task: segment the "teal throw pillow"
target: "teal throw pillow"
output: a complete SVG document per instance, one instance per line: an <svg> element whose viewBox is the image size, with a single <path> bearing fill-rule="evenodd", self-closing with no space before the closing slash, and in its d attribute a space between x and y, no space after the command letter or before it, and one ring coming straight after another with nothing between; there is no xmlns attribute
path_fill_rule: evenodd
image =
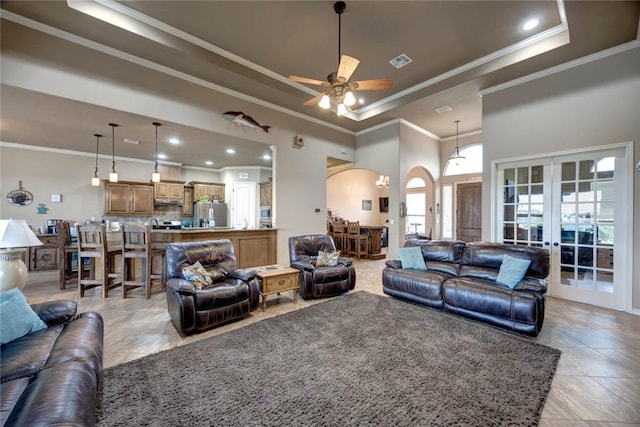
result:
<svg viewBox="0 0 640 427"><path fill-rule="evenodd" d="M505 254L499 272L496 282L507 286L512 289L522 280L528 269L531 261L527 259L518 259Z"/></svg>
<svg viewBox="0 0 640 427"><path fill-rule="evenodd" d="M5 344L15 340L31 333L46 329L47 325L42 321L29 305L26 298L19 288L13 288L12 289L0 292L0 344Z"/></svg>
<svg viewBox="0 0 640 427"><path fill-rule="evenodd" d="M421 248L417 246L411 247L406 247L398 249L399 256L403 269L427 270L427 268L423 257Z"/></svg>

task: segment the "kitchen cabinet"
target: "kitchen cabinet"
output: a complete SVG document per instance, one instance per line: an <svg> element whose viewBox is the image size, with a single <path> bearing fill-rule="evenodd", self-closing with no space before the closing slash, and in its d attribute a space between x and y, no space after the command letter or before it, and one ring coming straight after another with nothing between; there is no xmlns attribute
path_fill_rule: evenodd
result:
<svg viewBox="0 0 640 427"><path fill-rule="evenodd" d="M37 236L44 245L31 247L28 249L29 255L29 271L48 270L59 268L58 261L58 254L59 248L57 235L41 235L43 234Z"/></svg>
<svg viewBox="0 0 640 427"><path fill-rule="evenodd" d="M110 215L127 215L150 216L153 214L153 210L154 204L153 200L154 192L154 188L151 184L128 182L121 182L115 183L105 182L105 214Z"/></svg>
<svg viewBox="0 0 640 427"><path fill-rule="evenodd" d="M272 184L271 180L266 182L259 183L260 189L260 206L272 206Z"/></svg>
<svg viewBox="0 0 640 427"><path fill-rule="evenodd" d="M193 213L194 193L194 188L190 186L183 186L183 201L182 212L183 216L193 216L194 212Z"/></svg>
<svg viewBox="0 0 640 427"><path fill-rule="evenodd" d="M154 197L156 202L163 203L178 202L182 203L184 196L184 184L181 182L173 182L167 181L165 182L154 183Z"/></svg>
<svg viewBox="0 0 640 427"><path fill-rule="evenodd" d="M201 197L206 196L208 197L210 201L218 200L220 203L224 203L225 193L225 184L223 183L190 182L194 188L194 201L198 201Z"/></svg>

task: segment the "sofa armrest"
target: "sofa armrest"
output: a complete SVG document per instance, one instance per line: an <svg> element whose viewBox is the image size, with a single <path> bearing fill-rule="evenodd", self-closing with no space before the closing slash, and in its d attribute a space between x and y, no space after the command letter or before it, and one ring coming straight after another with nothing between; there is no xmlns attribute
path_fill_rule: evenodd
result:
<svg viewBox="0 0 640 427"><path fill-rule="evenodd" d="M400 260L386 260L385 263L386 267L397 269L402 269L402 265Z"/></svg>
<svg viewBox="0 0 640 427"><path fill-rule="evenodd" d="M343 265L348 267L352 265L353 264L353 260L352 258L340 257L337 262L339 265Z"/></svg>
<svg viewBox="0 0 640 427"><path fill-rule="evenodd" d="M247 268L245 269L238 269L231 271L228 277L238 279L243 281L248 282L256 278L257 274L256 269Z"/></svg>
<svg viewBox="0 0 640 427"><path fill-rule="evenodd" d="M519 291L528 291L535 292L543 294L547 292L547 279L539 279L535 278L525 277L515 286L514 290Z"/></svg>
<svg viewBox="0 0 640 427"><path fill-rule="evenodd" d="M315 266L312 264L307 262L299 261L295 261L290 264L291 268L296 268L304 272L304 271L313 272L315 271Z"/></svg>
<svg viewBox="0 0 640 427"><path fill-rule="evenodd" d="M179 278L173 278L168 280L166 284L167 288L171 288L173 290L178 293L190 295L196 295L196 289L192 282L185 279Z"/></svg>
<svg viewBox="0 0 640 427"><path fill-rule="evenodd" d="M77 303L72 300L56 300L30 305L34 311L48 326L52 326L63 323L76 317L77 309Z"/></svg>

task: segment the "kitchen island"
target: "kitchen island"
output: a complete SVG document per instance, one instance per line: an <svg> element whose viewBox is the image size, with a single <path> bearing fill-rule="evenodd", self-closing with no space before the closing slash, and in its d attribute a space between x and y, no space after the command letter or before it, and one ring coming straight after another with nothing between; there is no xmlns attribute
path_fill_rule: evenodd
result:
<svg viewBox="0 0 640 427"><path fill-rule="evenodd" d="M236 229L228 227L218 227L204 228L192 227L194 228L170 229L151 229L151 243L153 248L164 248L165 243L180 242L188 242L223 239L228 239L232 242L239 268L244 268L277 264L277 229Z"/></svg>

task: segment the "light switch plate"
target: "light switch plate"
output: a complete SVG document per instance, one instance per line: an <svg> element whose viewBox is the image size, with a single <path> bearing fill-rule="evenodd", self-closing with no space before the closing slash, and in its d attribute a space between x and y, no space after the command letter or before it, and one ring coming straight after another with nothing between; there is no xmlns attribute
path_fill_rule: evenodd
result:
<svg viewBox="0 0 640 427"><path fill-rule="evenodd" d="M51 202L54 203L60 203L61 201L61 194L51 194Z"/></svg>

